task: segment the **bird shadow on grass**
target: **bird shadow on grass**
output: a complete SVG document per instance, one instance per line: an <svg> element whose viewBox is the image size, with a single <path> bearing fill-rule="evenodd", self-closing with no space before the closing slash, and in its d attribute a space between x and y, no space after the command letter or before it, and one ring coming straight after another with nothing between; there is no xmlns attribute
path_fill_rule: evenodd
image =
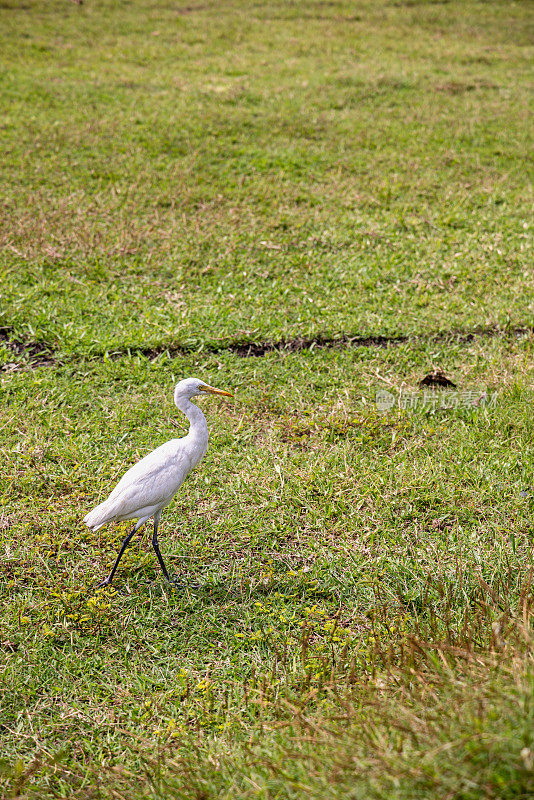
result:
<svg viewBox="0 0 534 800"><path fill-rule="evenodd" d="M248 603L270 596L286 597L290 595L295 601L314 600L322 600L336 602L339 598L339 594L336 590L318 586L304 585L297 586L291 585L286 582L273 580L268 583L251 586L221 581L200 583L196 581L190 582L178 575L178 586L164 582L159 576L155 576L147 582L141 578L133 584L129 584L127 590L120 582L112 587L120 594L144 594L148 591L152 594L161 596L165 594L179 602L189 599L206 604L222 604L231 601L242 603Z"/></svg>

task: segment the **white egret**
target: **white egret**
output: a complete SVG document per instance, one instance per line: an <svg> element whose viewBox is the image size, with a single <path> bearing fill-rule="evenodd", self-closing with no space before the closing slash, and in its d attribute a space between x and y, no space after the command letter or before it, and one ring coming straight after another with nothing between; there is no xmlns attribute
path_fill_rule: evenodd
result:
<svg viewBox="0 0 534 800"><path fill-rule="evenodd" d="M188 434L184 437L166 442L147 455L126 472L107 499L87 514L84 519L85 524L94 532L109 522L137 519L136 524L124 540L113 568L105 580L100 583L98 587L110 585L123 554L135 532L152 517L154 521L152 544L165 578L172 583L159 549L157 535L162 509L168 505L187 476L205 455L208 445L208 426L204 415L198 406L191 402L192 397L205 393L232 396L230 392L215 388L198 379L191 378L180 381L175 387L174 401L178 409L184 413L190 424Z"/></svg>

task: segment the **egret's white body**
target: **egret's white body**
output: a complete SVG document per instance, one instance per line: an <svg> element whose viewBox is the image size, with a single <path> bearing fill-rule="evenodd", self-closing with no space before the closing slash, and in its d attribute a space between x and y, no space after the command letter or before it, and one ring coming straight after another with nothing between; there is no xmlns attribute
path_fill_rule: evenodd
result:
<svg viewBox="0 0 534 800"><path fill-rule="evenodd" d="M197 379L186 379L177 384L174 394L175 404L186 416L190 423L189 433L184 437L168 441L147 455L126 472L108 498L85 516L84 521L89 528L95 531L109 522L137 519L137 523L124 541L113 569L102 585L110 584L121 557L134 533L150 518L154 518L153 546L165 576L170 580L158 547L157 530L162 509L168 505L187 476L205 455L208 445L208 426L204 415L198 406L191 402L191 397L204 393L220 394L231 396L229 392L216 389Z"/></svg>
<svg viewBox="0 0 534 800"><path fill-rule="evenodd" d="M172 498L187 476L199 462L207 450L207 428L205 442L199 441L189 448L188 436L168 441L150 453L126 472L107 499L86 515L84 521L94 532L109 522L138 519L140 526L147 521L171 502Z"/></svg>

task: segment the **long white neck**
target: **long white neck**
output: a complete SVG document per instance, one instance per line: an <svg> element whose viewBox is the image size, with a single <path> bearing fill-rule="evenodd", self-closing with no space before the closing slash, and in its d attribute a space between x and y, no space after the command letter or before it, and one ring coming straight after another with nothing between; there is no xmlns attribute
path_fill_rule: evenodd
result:
<svg viewBox="0 0 534 800"><path fill-rule="evenodd" d="M175 403L178 409L183 412L189 421L190 425L188 436L207 447L208 441L208 428L206 419L201 409L187 398L182 396L175 397Z"/></svg>

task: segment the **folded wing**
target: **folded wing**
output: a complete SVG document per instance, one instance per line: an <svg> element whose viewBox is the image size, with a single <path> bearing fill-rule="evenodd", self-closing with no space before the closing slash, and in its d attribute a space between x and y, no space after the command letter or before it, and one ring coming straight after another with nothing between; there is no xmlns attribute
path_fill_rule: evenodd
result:
<svg viewBox="0 0 534 800"><path fill-rule="evenodd" d="M84 521L89 528L96 530L109 522L137 518L148 518L169 503L176 492L191 470L195 466L183 445L183 439L176 439L165 443L149 454L127 471L106 500L86 515Z"/></svg>

